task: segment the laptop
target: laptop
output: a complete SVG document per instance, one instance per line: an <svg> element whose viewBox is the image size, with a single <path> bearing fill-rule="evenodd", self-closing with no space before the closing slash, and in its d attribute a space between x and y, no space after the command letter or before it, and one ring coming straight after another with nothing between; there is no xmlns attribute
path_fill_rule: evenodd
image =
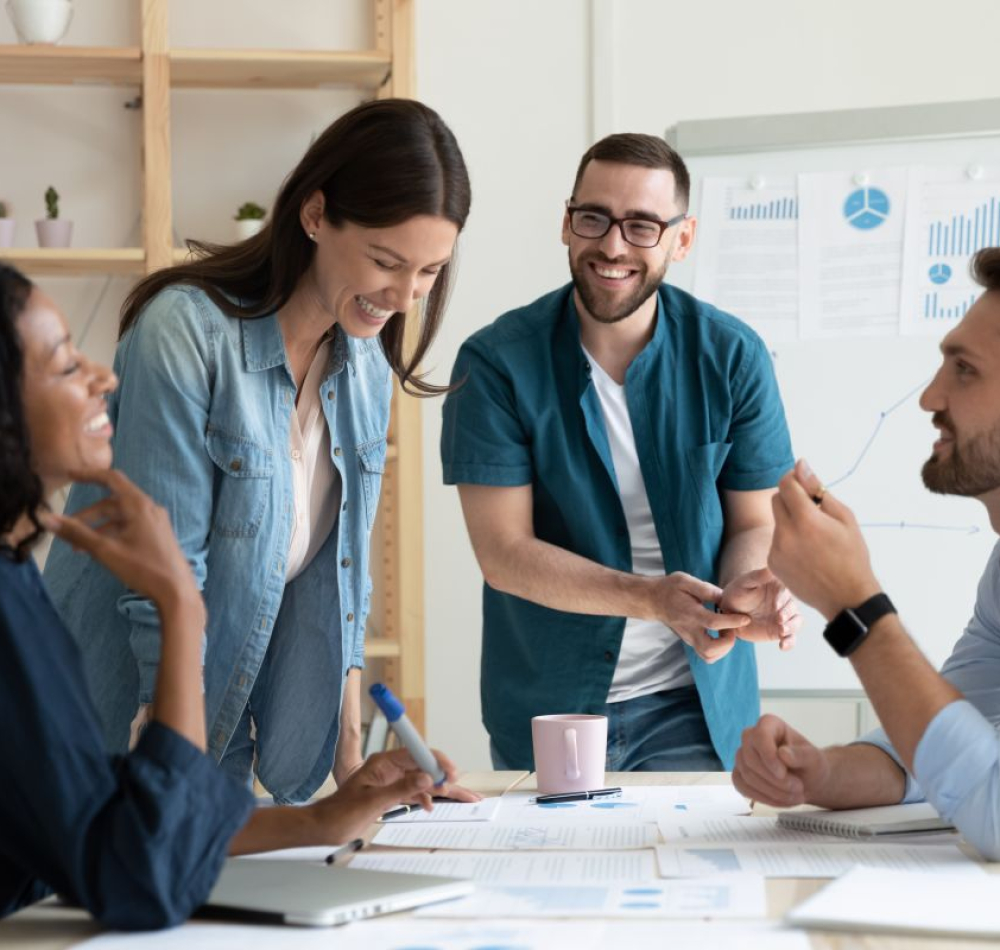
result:
<svg viewBox="0 0 1000 950"><path fill-rule="evenodd" d="M226 860L221 874L205 905L207 916L217 916L216 911L227 917L310 926L331 926L465 896L473 892L474 886L471 881L418 874L375 871L284 860L230 858Z"/></svg>

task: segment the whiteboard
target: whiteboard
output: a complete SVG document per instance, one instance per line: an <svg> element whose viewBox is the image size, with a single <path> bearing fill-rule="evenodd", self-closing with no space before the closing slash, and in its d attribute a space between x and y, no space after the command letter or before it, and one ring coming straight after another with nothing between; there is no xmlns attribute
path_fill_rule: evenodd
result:
<svg viewBox="0 0 1000 950"><path fill-rule="evenodd" d="M854 509L868 542L876 575L899 609L905 625L935 665L942 664L971 615L978 581L996 539L982 505L976 500L930 495L919 476L936 434L928 414L918 408L919 392L939 366L938 341L932 337L894 337L796 341L771 345L796 456L804 456L838 496ZM858 172L892 166L1000 163L1000 135L941 140L784 149L780 151L684 156L692 175L692 210L697 214L701 197L701 183L706 176L763 176L815 171ZM848 689L860 687L849 663L838 661L822 639L823 617L806 607L804 625L795 650L784 654L769 646L757 647L761 688L793 690ZM671 268L667 280L686 290L693 289L698 240L688 260Z"/></svg>

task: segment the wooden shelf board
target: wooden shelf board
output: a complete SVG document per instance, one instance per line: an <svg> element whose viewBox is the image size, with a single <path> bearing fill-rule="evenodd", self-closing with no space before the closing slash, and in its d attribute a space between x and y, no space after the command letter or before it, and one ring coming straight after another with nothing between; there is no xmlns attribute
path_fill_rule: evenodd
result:
<svg viewBox="0 0 1000 950"><path fill-rule="evenodd" d="M142 72L140 48L74 47L31 45L0 45L0 83L56 85L79 84L114 85L140 85Z"/></svg>
<svg viewBox="0 0 1000 950"><path fill-rule="evenodd" d="M400 644L396 641L383 638L370 637L365 640L365 654L366 658L396 658L401 655Z"/></svg>
<svg viewBox="0 0 1000 950"><path fill-rule="evenodd" d="M389 54L377 51L340 52L326 51L218 50L174 49L170 53L172 88L266 88L281 89L316 88L333 85L346 85L376 88L382 83L391 68Z"/></svg>
<svg viewBox="0 0 1000 950"><path fill-rule="evenodd" d="M0 259L12 264L29 274L55 276L118 275L141 275L145 268L145 254L142 248L109 249L91 248L84 249L40 248L0 248Z"/></svg>

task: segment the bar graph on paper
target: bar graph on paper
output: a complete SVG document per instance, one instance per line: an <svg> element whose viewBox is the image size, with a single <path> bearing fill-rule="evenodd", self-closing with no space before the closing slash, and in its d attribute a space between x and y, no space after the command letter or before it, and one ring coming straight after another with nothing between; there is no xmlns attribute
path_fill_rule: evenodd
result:
<svg viewBox="0 0 1000 950"><path fill-rule="evenodd" d="M910 171L903 281L901 328L904 333L941 335L962 318L975 301L981 291L968 275L969 262L973 254L983 247L1000 246L1000 167L979 170L977 177L970 177L964 168L915 168Z"/></svg>
<svg viewBox="0 0 1000 950"><path fill-rule="evenodd" d="M730 203L728 210L728 219L735 221L789 221L798 219L798 197L780 197L770 200Z"/></svg>

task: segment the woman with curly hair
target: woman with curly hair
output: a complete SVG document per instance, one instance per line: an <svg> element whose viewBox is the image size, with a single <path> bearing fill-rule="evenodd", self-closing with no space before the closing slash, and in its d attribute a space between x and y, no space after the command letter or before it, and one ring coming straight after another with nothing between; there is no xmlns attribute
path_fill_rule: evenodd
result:
<svg viewBox="0 0 1000 950"><path fill-rule="evenodd" d="M392 804L414 798L430 808L430 780L402 750L371 757L334 795L303 808L279 807L254 811L252 797L207 756L200 644L206 618L203 600L165 512L111 466L111 430L105 400L118 383L113 372L77 352L57 307L17 270L0 262L0 723L0 917L55 890L80 904L107 925L120 929L144 929L177 924L205 900L227 855L303 845L337 844L355 836ZM154 605L163 641L149 723L133 752L121 757L107 754L97 712L87 690L79 651L49 599L29 550L48 529ZM45 500L72 479L103 488L104 499L70 517L53 515ZM452 780L455 768L442 755L438 758Z"/></svg>

